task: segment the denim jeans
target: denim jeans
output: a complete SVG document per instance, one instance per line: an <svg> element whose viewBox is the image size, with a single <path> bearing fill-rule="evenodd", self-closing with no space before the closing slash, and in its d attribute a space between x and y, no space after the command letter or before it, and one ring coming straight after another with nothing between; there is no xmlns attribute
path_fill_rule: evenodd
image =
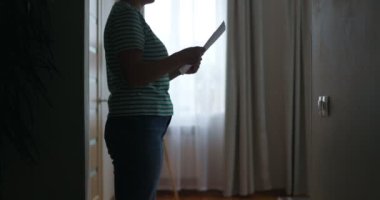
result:
<svg viewBox="0 0 380 200"><path fill-rule="evenodd" d="M108 151L113 161L115 182L115 196L116 200L156 200L156 190L161 170L163 155L163 137L171 120L171 116L130 116L126 117L108 117L105 129L105 139Z"/></svg>

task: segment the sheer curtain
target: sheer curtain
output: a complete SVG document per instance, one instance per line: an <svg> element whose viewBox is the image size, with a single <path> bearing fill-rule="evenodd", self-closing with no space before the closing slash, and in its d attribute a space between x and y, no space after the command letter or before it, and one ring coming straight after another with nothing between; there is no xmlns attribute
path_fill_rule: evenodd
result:
<svg viewBox="0 0 380 200"><path fill-rule="evenodd" d="M168 150L178 189L191 189L202 190L215 189L222 190L224 183L224 134L225 96L225 60L226 33L204 54L201 66L197 74L180 76L171 82L170 92L174 105L174 115L166 137ZM170 54L190 46L202 46L213 32L226 17L226 0L161 0L146 6L144 12L146 20L155 34L159 37L166 46ZM165 162L160 181L159 189L172 189L169 174Z"/></svg>

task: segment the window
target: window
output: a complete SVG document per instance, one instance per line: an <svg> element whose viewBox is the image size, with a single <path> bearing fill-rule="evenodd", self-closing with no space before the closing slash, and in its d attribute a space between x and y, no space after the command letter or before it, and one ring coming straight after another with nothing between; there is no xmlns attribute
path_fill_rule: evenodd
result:
<svg viewBox="0 0 380 200"><path fill-rule="evenodd" d="M225 105L225 93L226 33L204 54L201 66L197 74L180 76L170 83L170 93L174 106L174 115L167 136L170 156L180 189L221 189L223 185L223 137ZM153 31L160 38L167 48L169 55L189 46L202 46L225 18L226 14L226 0L156 0L154 4L145 5L145 18ZM170 189L170 181L166 181L167 175L164 169L161 179L160 189Z"/></svg>

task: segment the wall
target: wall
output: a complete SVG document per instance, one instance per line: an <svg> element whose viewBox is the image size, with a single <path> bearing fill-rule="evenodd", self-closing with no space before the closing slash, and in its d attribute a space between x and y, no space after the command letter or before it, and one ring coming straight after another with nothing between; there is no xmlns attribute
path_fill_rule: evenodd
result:
<svg viewBox="0 0 380 200"><path fill-rule="evenodd" d="M52 30L55 39L53 49L59 74L50 78L46 77L48 95L52 103L51 108L42 101L41 105L37 105L36 122L35 128L36 132L36 138L40 153L38 163L34 165L30 165L20 159L14 148L7 144L5 146L5 159L4 184L5 188L3 200L23 200L27 199L32 200L85 200L85 121L84 112L85 114L84 93L85 84L84 77L84 37L85 1L70 0L60 1L51 0Z"/></svg>
<svg viewBox="0 0 380 200"><path fill-rule="evenodd" d="M380 127L380 89L380 28L378 24L380 5L380 1L376 0L359 1L355 0L312 0L312 11L312 93L313 101L312 120L311 183L310 192L312 200L333 200L380 199L380 194L378 190L380 183L380 159L379 155ZM317 103L320 96L328 96L328 117L321 117L318 111Z"/></svg>

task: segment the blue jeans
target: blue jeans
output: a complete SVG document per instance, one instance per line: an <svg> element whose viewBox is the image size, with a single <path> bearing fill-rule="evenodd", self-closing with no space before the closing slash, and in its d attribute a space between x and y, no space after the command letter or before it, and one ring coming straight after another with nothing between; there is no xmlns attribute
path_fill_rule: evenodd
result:
<svg viewBox="0 0 380 200"><path fill-rule="evenodd" d="M105 139L108 151L113 161L115 181L115 196L116 200L156 200L156 190L161 170L163 155L163 137L171 120L171 116L130 116L126 117L108 117L105 129Z"/></svg>

